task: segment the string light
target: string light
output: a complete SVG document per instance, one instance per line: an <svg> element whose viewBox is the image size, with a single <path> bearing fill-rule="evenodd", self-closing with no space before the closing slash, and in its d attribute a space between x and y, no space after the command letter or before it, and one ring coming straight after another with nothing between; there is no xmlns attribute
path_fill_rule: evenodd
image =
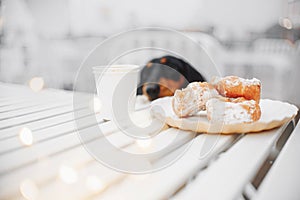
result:
<svg viewBox="0 0 300 200"><path fill-rule="evenodd" d="M29 128L25 127L24 127L20 130L19 134L19 138L22 144L26 146L31 146L33 143L33 137L32 132Z"/></svg>
<svg viewBox="0 0 300 200"><path fill-rule="evenodd" d="M33 200L37 199L37 198L39 191L37 186L32 180L28 179L24 180L23 180L20 185L20 191L23 197L28 200Z"/></svg>
<svg viewBox="0 0 300 200"><path fill-rule="evenodd" d="M105 187L103 183L97 176L91 175L87 177L86 180L86 185L87 189L93 192L98 192L104 189Z"/></svg>
<svg viewBox="0 0 300 200"><path fill-rule="evenodd" d="M62 165L60 168L59 172L59 176L61 180L65 183L70 184L75 183L78 179L78 175L76 171L71 167L66 165Z"/></svg>
<svg viewBox="0 0 300 200"><path fill-rule="evenodd" d="M35 92L38 92L42 90L44 86L44 79L41 77L34 77L29 81L29 85L31 89Z"/></svg>

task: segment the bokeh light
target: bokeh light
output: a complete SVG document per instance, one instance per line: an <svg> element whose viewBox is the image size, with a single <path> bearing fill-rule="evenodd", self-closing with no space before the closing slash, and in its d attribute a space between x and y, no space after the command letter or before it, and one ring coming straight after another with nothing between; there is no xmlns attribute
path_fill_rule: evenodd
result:
<svg viewBox="0 0 300 200"><path fill-rule="evenodd" d="M33 137L32 132L29 128L25 127L21 128L21 129L19 133L19 138L21 143L25 146L31 146L33 143Z"/></svg>
<svg viewBox="0 0 300 200"><path fill-rule="evenodd" d="M22 195L25 199L32 200L33 200L37 199L39 191L38 187L37 186L33 181L29 179L26 179L22 181L20 185L20 191Z"/></svg>
<svg viewBox="0 0 300 200"><path fill-rule="evenodd" d="M34 77L29 81L29 85L31 89L35 92L38 92L42 90L44 86L44 79L41 77Z"/></svg>
<svg viewBox="0 0 300 200"><path fill-rule="evenodd" d="M59 172L59 176L61 180L65 183L70 184L75 183L78 179L78 175L76 171L76 170L71 167L66 165L62 165L60 168Z"/></svg>
<svg viewBox="0 0 300 200"><path fill-rule="evenodd" d="M282 21L283 26L287 29L289 29L289 30L293 28L292 21L288 18L284 18Z"/></svg>
<svg viewBox="0 0 300 200"><path fill-rule="evenodd" d="M94 175L89 175L88 177L87 175L86 181L86 185L87 189L93 192L98 192L104 189L105 187L104 183L96 176Z"/></svg>

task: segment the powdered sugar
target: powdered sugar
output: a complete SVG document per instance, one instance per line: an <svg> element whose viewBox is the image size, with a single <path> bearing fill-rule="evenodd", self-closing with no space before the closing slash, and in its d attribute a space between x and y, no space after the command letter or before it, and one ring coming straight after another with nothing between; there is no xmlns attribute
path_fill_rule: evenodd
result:
<svg viewBox="0 0 300 200"><path fill-rule="evenodd" d="M188 88L181 90L176 90L173 99L173 108L175 112L176 113L180 116L182 117L183 116L192 115L196 113L197 111L197 101L194 97L193 91L190 89L186 89Z"/></svg>
<svg viewBox="0 0 300 200"><path fill-rule="evenodd" d="M228 86L232 87L239 86L241 84L245 86L255 85L259 85L262 83L257 79L256 78L250 79L246 79L238 77L232 76L227 79L225 79L225 84Z"/></svg>
<svg viewBox="0 0 300 200"><path fill-rule="evenodd" d="M208 100L206 104L208 118L213 122L221 122L226 124L243 123L248 123L253 122L252 118L253 110L251 109L249 111L242 106L246 105L250 107L250 108L255 108L255 102L254 100L246 101L242 103L225 102L217 98L213 98L209 100Z"/></svg>
<svg viewBox="0 0 300 200"><path fill-rule="evenodd" d="M193 82L188 85L187 88L180 90L176 90L173 99L173 107L174 111L178 116L182 117L195 114L200 111L206 109L206 102L211 98L219 96L218 92L213 88L210 88L208 84L206 83Z"/></svg>

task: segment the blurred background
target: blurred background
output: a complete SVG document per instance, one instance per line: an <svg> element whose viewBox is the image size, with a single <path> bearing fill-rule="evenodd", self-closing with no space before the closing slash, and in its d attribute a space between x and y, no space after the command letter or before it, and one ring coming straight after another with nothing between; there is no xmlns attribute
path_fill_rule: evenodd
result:
<svg viewBox="0 0 300 200"><path fill-rule="evenodd" d="M263 86L263 97L284 100L300 105L300 95L297 83L300 72L300 0L226 0L192 0L178 1L168 0L162 1L156 0L148 1L130 0L124 1L116 0L0 0L0 82L27 84L37 76L44 82L45 87L72 90L76 72L82 61L97 44L114 34L134 28L150 26L171 28L183 32L193 38L207 49L208 54L215 60L223 75L237 75L247 78L255 77L261 79ZM153 54L143 56L126 58L123 62L143 65ZM148 38L150 46L158 40L165 41L169 38L162 33L156 39ZM177 41L166 42L166 48L170 48ZM147 30L143 35L147 38ZM135 38L137 44L140 38ZM184 48L184 44L180 44Z"/></svg>

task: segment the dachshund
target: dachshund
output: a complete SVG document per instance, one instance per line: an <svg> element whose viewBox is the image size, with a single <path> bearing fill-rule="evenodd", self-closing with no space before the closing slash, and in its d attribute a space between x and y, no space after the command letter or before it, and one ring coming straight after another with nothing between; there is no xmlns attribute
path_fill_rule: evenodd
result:
<svg viewBox="0 0 300 200"><path fill-rule="evenodd" d="M187 86L189 82L199 81L203 82L205 79L196 69L189 64L183 60L169 55L167 55L162 57L153 59L148 62L142 69L140 75L140 82L138 86L137 93L139 95L145 95L151 101L161 97L169 96L173 95L176 89L181 89Z"/></svg>

